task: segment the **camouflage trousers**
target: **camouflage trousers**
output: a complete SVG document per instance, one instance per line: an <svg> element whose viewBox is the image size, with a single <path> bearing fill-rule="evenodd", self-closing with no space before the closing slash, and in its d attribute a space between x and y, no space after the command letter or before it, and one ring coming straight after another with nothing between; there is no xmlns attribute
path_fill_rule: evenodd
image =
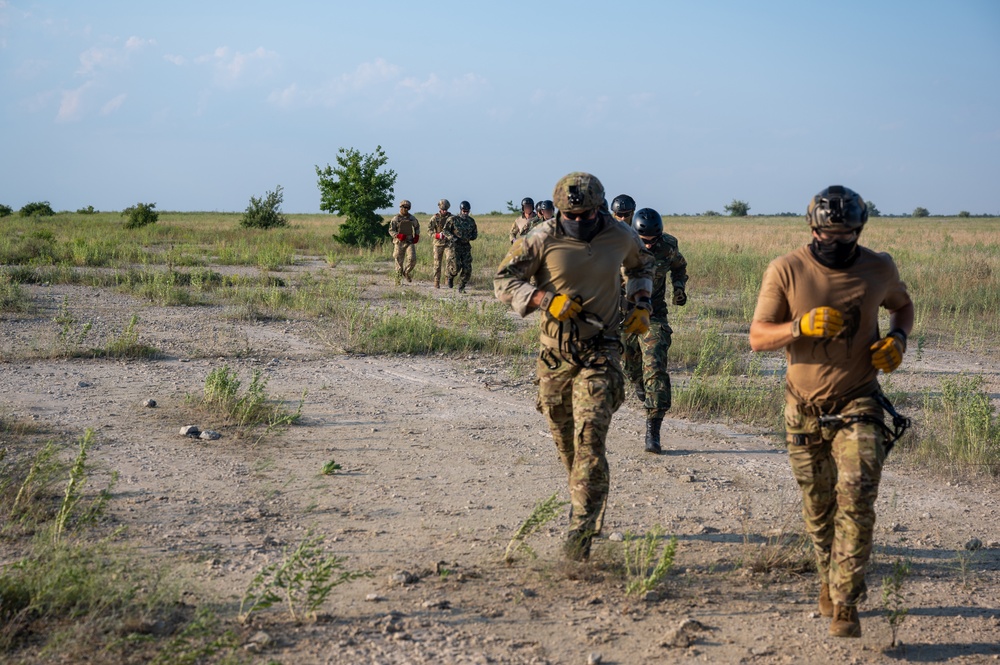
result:
<svg viewBox="0 0 1000 665"><path fill-rule="evenodd" d="M396 269L396 276L402 276L411 277L416 263L416 255L414 245L408 241L401 241L397 239L394 240L393 257L395 261Z"/></svg>
<svg viewBox="0 0 1000 665"><path fill-rule="evenodd" d="M601 532L610 483L609 469L606 457L606 440L612 416L624 401L624 379L620 366L619 352L616 341L613 346L602 346L581 354L581 359L592 366L586 367L575 364L563 353L543 346L536 365L538 391L537 410L546 416L559 456L567 472L572 507L570 529L597 534Z"/></svg>
<svg viewBox="0 0 1000 665"><path fill-rule="evenodd" d="M874 508L885 457L884 434L876 424L863 422L838 428L821 427L817 415L804 412L790 395L785 407L785 420L791 469L802 493L805 528L813 544L821 582L829 583L832 602L844 605L856 605L866 592L865 573L872 549L875 518ZM837 411L823 413L844 415L867 414L883 420L883 410L872 397L863 397L851 401Z"/></svg>
<svg viewBox="0 0 1000 665"><path fill-rule="evenodd" d="M439 284L441 279L443 263L445 262L446 250L448 249L448 245L443 243L439 244L435 242L432 246L433 248L433 276L435 284Z"/></svg>
<svg viewBox="0 0 1000 665"><path fill-rule="evenodd" d="M668 351L671 345L672 330L665 320L651 320L649 331L643 335L631 335L625 341L624 363L626 376L631 383L643 382L646 395L644 406L647 410L648 417L662 418L671 407L671 385L668 370Z"/></svg>
<svg viewBox="0 0 1000 665"><path fill-rule="evenodd" d="M465 286L471 278L472 270L472 260L471 245L466 242L456 242L449 248L448 259L448 276L453 278L459 276L459 287L461 288Z"/></svg>

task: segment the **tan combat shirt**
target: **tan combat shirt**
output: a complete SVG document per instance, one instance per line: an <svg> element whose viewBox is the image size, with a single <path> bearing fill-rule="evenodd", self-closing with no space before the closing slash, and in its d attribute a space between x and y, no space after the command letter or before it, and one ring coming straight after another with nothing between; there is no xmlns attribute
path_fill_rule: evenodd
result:
<svg viewBox="0 0 1000 665"><path fill-rule="evenodd" d="M500 265L494 277L494 287L497 298L510 306L522 317L529 313L529 301L536 289L581 298L584 311L597 316L605 324L603 328L578 318L580 340L587 340L599 334L617 335L620 291L618 278L619 270L623 265L628 279L626 290L630 298L639 290L651 291L654 271L654 260L632 228L615 222L607 213L600 212L603 227L589 243L566 235L559 224L561 214L539 225L528 235L517 239ZM561 348L559 337L560 323L543 311L540 322L542 344L554 348ZM533 277L536 285L529 283Z"/></svg>
<svg viewBox="0 0 1000 665"><path fill-rule="evenodd" d="M453 215L448 211L440 211L432 216L428 223L428 233L432 235L443 233L446 221ZM447 238L442 237L441 239L434 239L433 244L437 246L447 246L448 242Z"/></svg>
<svg viewBox="0 0 1000 665"><path fill-rule="evenodd" d="M765 272L753 320L771 323L789 322L820 306L831 306L843 313L844 329L834 338L799 337L786 347L788 392L800 402L817 403L850 399L872 393L877 386L876 370L871 363L870 346L881 337L878 327L878 308L897 310L912 302L891 257L859 246L860 257L849 267L842 269L826 268L815 259L807 245L772 261Z"/></svg>
<svg viewBox="0 0 1000 665"><path fill-rule="evenodd" d="M400 214L395 215L390 221L389 226L389 234L392 238L394 242L401 242L395 236L401 233L407 236L405 242L412 242L413 236L419 234L419 223L416 217L409 213L404 215Z"/></svg>

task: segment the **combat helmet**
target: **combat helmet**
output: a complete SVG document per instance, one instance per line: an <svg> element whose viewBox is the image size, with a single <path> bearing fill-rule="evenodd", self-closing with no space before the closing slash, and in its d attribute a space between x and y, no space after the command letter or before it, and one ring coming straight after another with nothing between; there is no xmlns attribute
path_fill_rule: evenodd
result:
<svg viewBox="0 0 1000 665"><path fill-rule="evenodd" d="M868 219L868 210L867 205L861 197L851 189L839 185L835 185L826 188L813 197L807 208L807 220L811 229L816 230L831 230L860 231Z"/></svg>
<svg viewBox="0 0 1000 665"><path fill-rule="evenodd" d="M603 185L596 176L585 172L572 172L560 179L556 185L553 194L554 205L564 214L578 214L600 208L605 198Z"/></svg>
<svg viewBox="0 0 1000 665"><path fill-rule="evenodd" d="M635 211L636 207L636 202L632 197L626 194L620 194L614 198L611 204L611 212L615 214L626 213Z"/></svg>
<svg viewBox="0 0 1000 665"><path fill-rule="evenodd" d="M533 209L535 206L534 200L530 197L526 197L522 199L520 206L522 210L526 205L531 206Z"/></svg>
<svg viewBox="0 0 1000 665"><path fill-rule="evenodd" d="M405 199L400 202L399 206L400 208L404 208L408 210L411 209L411 202Z"/></svg>
<svg viewBox="0 0 1000 665"><path fill-rule="evenodd" d="M539 201L536 207L536 210L541 211L546 210L550 211L554 211L555 207L551 200L543 200Z"/></svg>
<svg viewBox="0 0 1000 665"><path fill-rule="evenodd" d="M459 207L460 211L462 211L467 212L471 210L471 207L469 202L464 200L462 202L461 200Z"/></svg>
<svg viewBox="0 0 1000 665"><path fill-rule="evenodd" d="M438 203L439 209L446 211L450 209L451 202L446 199L441 199Z"/></svg>
<svg viewBox="0 0 1000 665"><path fill-rule="evenodd" d="M663 235L663 225L662 218L658 212L651 208L644 208L635 212L632 219L632 227L640 236L647 237L657 237Z"/></svg>

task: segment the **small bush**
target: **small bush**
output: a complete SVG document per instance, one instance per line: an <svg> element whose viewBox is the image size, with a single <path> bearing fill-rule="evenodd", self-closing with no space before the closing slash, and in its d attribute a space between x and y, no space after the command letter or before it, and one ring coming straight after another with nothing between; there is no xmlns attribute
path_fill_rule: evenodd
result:
<svg viewBox="0 0 1000 665"><path fill-rule="evenodd" d="M928 217L930 214L928 210L923 207L918 207L914 209L914 210L911 216L915 218L921 218Z"/></svg>
<svg viewBox="0 0 1000 665"><path fill-rule="evenodd" d="M969 218L971 217L971 213L969 211L963 210L958 213L958 217L963 218Z"/></svg>
<svg viewBox="0 0 1000 665"><path fill-rule="evenodd" d="M89 205L85 208L81 208L77 210L77 214L87 215L96 214L98 211L91 205Z"/></svg>
<svg viewBox="0 0 1000 665"><path fill-rule="evenodd" d="M140 202L123 210L121 215L126 218L124 229L137 229L157 222L159 213L154 210L156 203L145 204Z"/></svg>
<svg viewBox="0 0 1000 665"><path fill-rule="evenodd" d="M19 213L22 217L37 216L54 216L55 214L48 201L44 201L40 202L32 202L25 205L20 209Z"/></svg>
<svg viewBox="0 0 1000 665"><path fill-rule="evenodd" d="M721 216L719 212L712 210L707 210L701 215L705 217L710 217Z"/></svg>
<svg viewBox="0 0 1000 665"><path fill-rule="evenodd" d="M240 221L240 226L250 229L271 229L281 226L288 226L288 221L279 210L284 197L281 192L281 184L272 192L267 192L262 200L254 196L250 196L250 202Z"/></svg>
<svg viewBox="0 0 1000 665"><path fill-rule="evenodd" d="M9 206L0 204L0 218L9 216L13 213L13 209Z"/></svg>

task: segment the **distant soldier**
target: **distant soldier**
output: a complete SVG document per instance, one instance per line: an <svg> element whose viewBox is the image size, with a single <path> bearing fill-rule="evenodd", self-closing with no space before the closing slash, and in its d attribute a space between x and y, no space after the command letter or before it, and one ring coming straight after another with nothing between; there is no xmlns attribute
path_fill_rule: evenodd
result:
<svg viewBox="0 0 1000 665"><path fill-rule="evenodd" d="M464 293L466 285L471 278L472 266L471 241L477 240L478 232L476 221L469 215L470 205L468 201L461 201L460 206L460 212L458 216L451 216L445 223L443 234L447 239L450 246L447 284L449 288L453 288L455 277L460 277L459 292Z"/></svg>
<svg viewBox="0 0 1000 665"><path fill-rule="evenodd" d="M610 481L606 452L606 439L612 416L624 400L624 379L620 366L619 285L617 276L623 264L628 277L627 296L638 304L624 328L629 334L643 332L649 327L649 298L654 260L632 229L615 222L601 207L605 191L599 180L589 173L575 172L564 177L556 184L553 199L559 212L527 236L517 238L493 277L496 296L523 317L538 309L541 313L541 348L536 367L538 388L537 409L546 416L559 455L568 473L572 506L569 530L564 546L565 556L576 561L589 559L592 539L601 532Z"/></svg>
<svg viewBox="0 0 1000 665"><path fill-rule="evenodd" d="M393 255L396 266L396 279L397 285L404 276L408 282L412 282L412 275L416 262L415 245L419 240L419 222L414 216L410 214L411 204L408 200L401 200L399 208L399 213L390 220L389 227L389 233L394 244Z"/></svg>
<svg viewBox="0 0 1000 665"><path fill-rule="evenodd" d="M521 200L521 213L515 220L509 234L512 245L516 239L525 235L539 222L538 218L535 212L535 207L534 200L528 196Z"/></svg>
<svg viewBox="0 0 1000 665"><path fill-rule="evenodd" d="M535 225L539 224L553 218L555 211L554 203L550 200L542 200L537 204L536 209L538 216L538 221Z"/></svg>
<svg viewBox="0 0 1000 665"><path fill-rule="evenodd" d="M620 194L614 198L611 204L611 211L614 217L619 221L631 225L633 214L636 208L636 202L632 196L625 194Z"/></svg>
<svg viewBox="0 0 1000 665"><path fill-rule="evenodd" d="M672 330L668 323L666 296L669 283L673 305L682 306L686 303L687 264L678 247L677 238L663 232L662 216L652 208L643 208L636 212L628 211L632 227L655 259L655 274L653 280L651 325L648 331L641 335L627 336L625 344L625 371L635 388L636 396L643 401L647 412L645 443L645 451L657 454L661 452L660 433L663 419L671 404L671 385L668 370L668 351L671 345Z"/></svg>
<svg viewBox="0 0 1000 665"><path fill-rule="evenodd" d="M891 256L857 245L868 216L868 206L856 192L841 186L830 186L811 199L806 212L813 242L772 261L765 271L748 338L753 351L785 350L787 360L785 420L789 458L794 476L801 489L806 530L813 541L821 585L819 600L820 615L832 617L829 634L840 637L861 637L861 628L857 606L866 594L865 573L873 545L874 508L886 453L906 424L883 395L877 379L877 371L892 372L900 365L914 321L914 306ZM888 309L889 333L881 336L878 309ZM892 413L895 432L889 431L884 422L884 409Z"/></svg>
<svg viewBox="0 0 1000 665"><path fill-rule="evenodd" d="M440 288L440 282L442 269L448 244L448 240L443 234L445 223L452 215L449 211L450 207L450 202L446 199L442 199L438 202L439 212L432 216L428 224L429 228L429 233L433 234L433 264L434 284L435 288Z"/></svg>

